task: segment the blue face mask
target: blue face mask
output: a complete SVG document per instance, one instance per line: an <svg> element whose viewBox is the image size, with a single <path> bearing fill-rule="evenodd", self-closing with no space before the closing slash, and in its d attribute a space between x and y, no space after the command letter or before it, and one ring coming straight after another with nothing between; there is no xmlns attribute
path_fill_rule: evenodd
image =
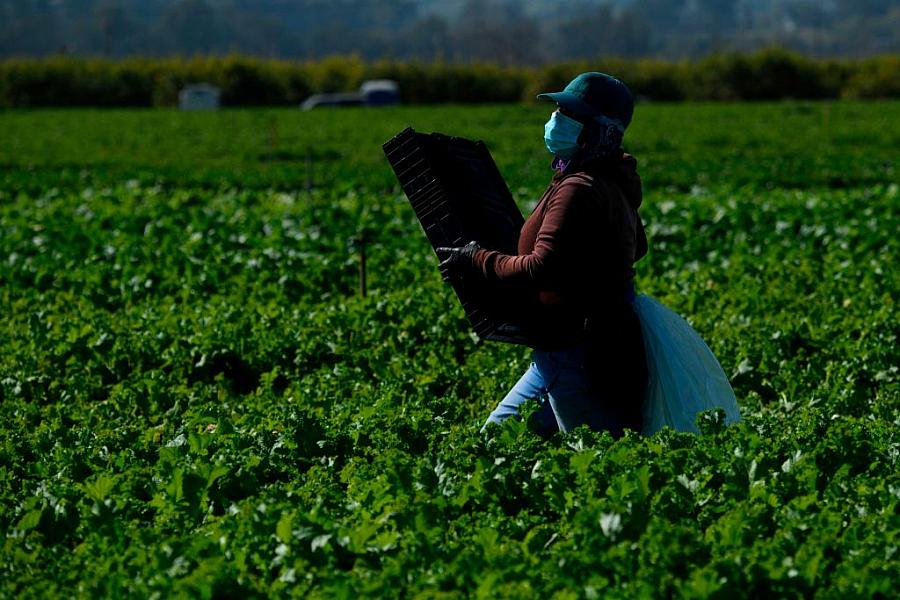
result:
<svg viewBox="0 0 900 600"><path fill-rule="evenodd" d="M583 128L583 124L555 110L545 125L545 134L544 138L547 149L553 154L564 160L568 160L576 153L579 148L577 141Z"/></svg>

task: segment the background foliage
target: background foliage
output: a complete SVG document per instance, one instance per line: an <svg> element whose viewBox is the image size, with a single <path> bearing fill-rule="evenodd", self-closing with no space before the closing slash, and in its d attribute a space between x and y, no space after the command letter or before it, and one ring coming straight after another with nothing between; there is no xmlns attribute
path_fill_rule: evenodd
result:
<svg viewBox="0 0 900 600"><path fill-rule="evenodd" d="M639 265L639 287L686 316L709 343L731 377L745 420L726 430L713 413L703 418L703 436L669 433L618 440L581 430L541 442L522 421L478 433L489 411L528 364L525 349L474 340L380 151L379 144L406 124L486 139L523 210L531 207L550 175L540 136L548 108L519 106L324 110L320 112L235 110L202 115L163 111L32 111L0 113L0 432L0 526L6 534L0 556L0 596L167 597L345 596L738 597L889 598L898 568L900 352L899 273L898 103L827 103L641 105L626 141L646 178L645 218L652 251ZM369 297L356 296L357 253L351 240L362 231L370 236Z"/></svg>
<svg viewBox="0 0 900 600"><path fill-rule="evenodd" d="M231 106L296 105L314 92L356 91L364 79L387 78L398 81L404 103L484 103L533 102L537 92L560 89L580 71L598 70L619 76L641 98L660 101L695 100L738 100L848 98L900 98L900 55L854 60L815 60L772 48L750 55L717 53L695 62L607 59L563 63L537 67L500 66L495 64L454 64L442 62L363 61L357 57L332 57L318 61L296 62L236 56L156 59L138 58L115 60L56 57L41 59L0 59L0 107L97 106L174 106L179 92L188 83L209 82L221 87L223 104Z"/></svg>
<svg viewBox="0 0 900 600"><path fill-rule="evenodd" d="M900 7L892 0L339 0L0 0L0 56L43 56L61 52L81 56L157 56L240 53L258 56L311 59L354 53L371 60L389 56L403 59L465 61L487 60L526 65L603 56L692 58L723 50L751 51L776 44L814 57L867 56L900 51Z"/></svg>

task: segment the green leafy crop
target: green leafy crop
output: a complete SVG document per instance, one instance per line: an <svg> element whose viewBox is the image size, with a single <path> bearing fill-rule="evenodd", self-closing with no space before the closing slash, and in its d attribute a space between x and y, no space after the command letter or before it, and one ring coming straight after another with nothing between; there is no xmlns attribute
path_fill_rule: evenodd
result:
<svg viewBox="0 0 900 600"><path fill-rule="evenodd" d="M618 440L582 429L543 441L522 420L478 432L489 411L528 364L525 349L474 340L378 145L405 124L486 139L523 209L538 196L550 173L540 139L545 110L501 107L326 111L227 111L216 114L87 111L0 113L0 525L6 534L0 554L0 597L501 597L606 598L671 597L887 598L894 596L900 564L900 437L900 274L897 103L875 104L641 105L628 140L645 176L644 217L652 251L638 266L638 287L683 314L704 337L730 376L745 419L726 429L714 413L701 416L701 436L664 431L646 439L634 434ZM368 234L368 295L357 295L358 257L353 238Z"/></svg>

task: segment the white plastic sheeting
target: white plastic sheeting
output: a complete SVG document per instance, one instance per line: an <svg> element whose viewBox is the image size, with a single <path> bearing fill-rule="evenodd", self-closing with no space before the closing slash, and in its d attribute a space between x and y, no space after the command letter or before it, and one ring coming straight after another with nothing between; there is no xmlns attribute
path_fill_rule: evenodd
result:
<svg viewBox="0 0 900 600"><path fill-rule="evenodd" d="M643 413L643 434L650 435L666 426L679 431L700 433L695 420L700 411L722 408L725 412L727 424L741 420L735 395L728 379L717 360L704 341L682 317L651 297L640 293L635 300L635 308L640 320L648 362L649 385Z"/></svg>

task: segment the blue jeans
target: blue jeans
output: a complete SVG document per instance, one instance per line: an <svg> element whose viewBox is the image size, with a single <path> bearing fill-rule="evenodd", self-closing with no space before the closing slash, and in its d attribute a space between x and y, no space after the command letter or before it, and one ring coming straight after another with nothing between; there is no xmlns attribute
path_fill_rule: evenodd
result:
<svg viewBox="0 0 900 600"><path fill-rule="evenodd" d="M521 418L517 409L527 400L532 399L539 401L540 408L533 416L539 434L549 435L558 430L565 432L585 424L595 431L607 430L617 437L621 434L623 425L619 417L610 405L610 398L604 398L591 383L585 364L585 353L582 345L562 350L554 351L534 350L530 367L493 411L482 429L489 423L499 423L509 417Z"/></svg>

